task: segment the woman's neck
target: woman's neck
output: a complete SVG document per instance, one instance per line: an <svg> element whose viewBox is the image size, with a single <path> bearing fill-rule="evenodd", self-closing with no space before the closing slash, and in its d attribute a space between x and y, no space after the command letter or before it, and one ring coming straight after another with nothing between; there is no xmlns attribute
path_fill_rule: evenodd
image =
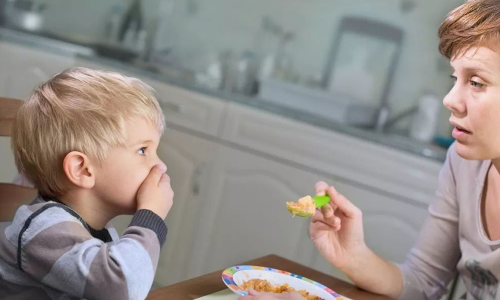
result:
<svg viewBox="0 0 500 300"><path fill-rule="evenodd" d="M493 158L492 163L495 168L497 173L500 173L500 158L495 158L497 159L494 159Z"/></svg>

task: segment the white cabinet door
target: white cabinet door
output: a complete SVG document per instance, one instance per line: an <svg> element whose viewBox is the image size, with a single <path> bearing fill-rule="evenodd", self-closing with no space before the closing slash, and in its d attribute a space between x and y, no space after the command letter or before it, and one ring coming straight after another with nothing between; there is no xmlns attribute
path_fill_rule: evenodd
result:
<svg viewBox="0 0 500 300"><path fill-rule="evenodd" d="M3 41L0 44L0 96L22 99L26 99L34 88L41 83L48 80L54 75L74 65L74 57L70 56L63 56L41 50L34 49L21 45Z"/></svg>
<svg viewBox="0 0 500 300"><path fill-rule="evenodd" d="M438 174L442 164L436 161L413 155L390 147L377 144L352 136L318 127L281 116L232 102L228 108L226 124L223 128L223 138L239 145L270 154L278 159L301 165L304 168L312 168L322 172L345 182L355 182L357 186L362 186L392 195L396 199L402 199L428 205L433 198L438 181Z"/></svg>
<svg viewBox="0 0 500 300"><path fill-rule="evenodd" d="M402 262L414 243L427 214L428 203L432 201L440 167L439 163L340 134L232 103L228 110L227 121L223 131L223 138L243 148L270 156L274 160L312 173L317 172L319 178L333 184L342 193L363 211L366 243L383 258L397 262ZM313 266L321 271L345 278L342 274L317 254ZM286 179L288 174L282 174Z"/></svg>
<svg viewBox="0 0 500 300"><path fill-rule="evenodd" d="M207 189L209 170L212 164L211 160L216 147L214 143L177 131L167 129L158 152L159 157L167 164L167 172L171 178L171 184L175 194L174 199L174 204L166 219L169 230L167 241L161 255L155 281L161 286L169 285L188 279L188 264L190 260L190 250L193 246L194 238L194 232L202 229L196 226L197 213L202 213L201 202L205 200L205 196Z"/></svg>
<svg viewBox="0 0 500 300"><path fill-rule="evenodd" d="M178 131L166 129L157 153L167 166L167 172L171 179L171 184L175 194L173 206L165 220L169 229L166 242L161 252L155 279L155 286L159 287L173 284L188 279L187 266L190 261L190 250L193 246L193 232L200 229L195 227L196 214L200 212L200 202L205 200L207 177L207 171L211 164L210 159L213 155L215 145L208 141ZM114 219L113 224L121 235L131 220L130 215Z"/></svg>
<svg viewBox="0 0 500 300"><path fill-rule="evenodd" d="M217 151L213 167L210 174L209 191L201 197L203 202L197 222L198 226L190 267L190 276L197 276L269 254L276 254L309 266L314 255L314 248L308 236L309 219L292 216L286 209L285 201L294 201L303 196L314 192L314 185L320 176L281 164L261 156L229 148L224 146Z"/></svg>

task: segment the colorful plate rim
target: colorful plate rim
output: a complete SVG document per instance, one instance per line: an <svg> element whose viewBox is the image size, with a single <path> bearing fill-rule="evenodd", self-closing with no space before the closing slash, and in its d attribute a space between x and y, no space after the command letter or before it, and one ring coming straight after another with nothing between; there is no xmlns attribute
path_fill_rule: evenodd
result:
<svg viewBox="0 0 500 300"><path fill-rule="evenodd" d="M238 265L225 269L222 273L222 279L225 284L232 290L236 293L242 296L247 296L249 293L241 289L236 283L233 276L236 272L247 270L259 270L272 272L287 275L299 279L303 280L316 286L324 290L335 298L338 299L343 299L340 295L331 289L315 281L305 277L296 274L281 270L268 267L257 266L247 265Z"/></svg>

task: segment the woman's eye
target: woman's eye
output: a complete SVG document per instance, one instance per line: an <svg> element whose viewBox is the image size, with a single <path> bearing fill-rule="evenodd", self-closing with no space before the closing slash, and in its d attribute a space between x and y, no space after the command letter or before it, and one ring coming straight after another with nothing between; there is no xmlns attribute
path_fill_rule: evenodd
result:
<svg viewBox="0 0 500 300"><path fill-rule="evenodd" d="M473 86L475 88L481 88L485 85L484 84L471 80L470 81L471 86Z"/></svg>
<svg viewBox="0 0 500 300"><path fill-rule="evenodd" d="M141 148L136 152L141 155L145 155L145 152L147 147L143 147Z"/></svg>

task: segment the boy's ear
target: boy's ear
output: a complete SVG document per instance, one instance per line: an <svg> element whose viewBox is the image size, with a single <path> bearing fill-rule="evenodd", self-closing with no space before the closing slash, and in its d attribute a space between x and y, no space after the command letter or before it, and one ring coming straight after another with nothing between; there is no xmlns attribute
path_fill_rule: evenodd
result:
<svg viewBox="0 0 500 300"><path fill-rule="evenodd" d="M76 186L89 189L93 187L95 183L95 178L94 169L91 163L89 158L84 154L80 152L76 151L72 151L66 155L63 161L63 170L65 174L67 179Z"/></svg>

